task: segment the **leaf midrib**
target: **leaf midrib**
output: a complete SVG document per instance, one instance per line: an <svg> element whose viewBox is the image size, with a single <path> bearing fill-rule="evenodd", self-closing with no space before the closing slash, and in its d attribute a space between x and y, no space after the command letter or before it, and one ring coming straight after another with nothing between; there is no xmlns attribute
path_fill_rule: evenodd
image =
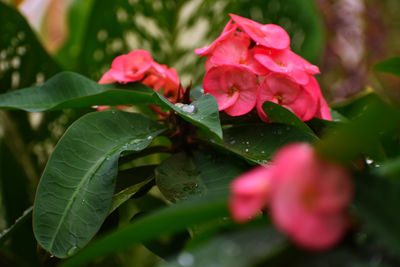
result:
<svg viewBox="0 0 400 267"><path fill-rule="evenodd" d="M65 209L57 226L54 234L49 245L49 251L51 251L53 247L55 241L59 233L60 228L63 223L66 216L69 212L71 208L72 203L74 202L76 197L78 193L81 189L83 185L89 178L93 176L97 169L101 167L101 166L104 162L106 158L110 156L121 148L127 143L132 140L137 139L139 139L138 135L134 138L130 138L125 142L120 145L115 147L99 159L89 170L78 185L77 188L79 190L75 190L72 195ZM148 140L143 140L146 141Z"/></svg>

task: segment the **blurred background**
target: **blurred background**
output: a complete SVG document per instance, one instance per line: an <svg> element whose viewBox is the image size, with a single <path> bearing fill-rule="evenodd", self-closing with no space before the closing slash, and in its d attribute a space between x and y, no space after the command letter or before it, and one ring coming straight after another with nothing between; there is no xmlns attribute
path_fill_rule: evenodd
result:
<svg viewBox="0 0 400 267"><path fill-rule="evenodd" d="M400 56L400 0L394 0L180 0L0 0L0 93L25 87L41 84L55 74L64 70L74 71L96 80L109 68L113 59L117 56L135 49L147 49L156 61L176 68L184 87L191 83L200 86L204 75L204 61L193 53L193 49L210 44L220 33L229 19L228 13L234 13L262 23L273 23L284 27L292 38L291 49L320 67L322 73L318 77L322 91L330 104L336 105L371 87L389 101L400 103L400 80L389 75L373 73L372 64L389 57ZM32 204L37 184L48 157L57 141L69 124L90 109L40 113L27 113L20 111L0 111L0 230L6 229ZM29 219L6 243L0 242L0 266L34 266L45 262L50 265L52 260L40 258L33 236ZM112 262L118 262L122 266L131 266L132 257L142 262L140 266L151 266L157 261L156 257L141 246L132 250L129 258L120 253Z"/></svg>

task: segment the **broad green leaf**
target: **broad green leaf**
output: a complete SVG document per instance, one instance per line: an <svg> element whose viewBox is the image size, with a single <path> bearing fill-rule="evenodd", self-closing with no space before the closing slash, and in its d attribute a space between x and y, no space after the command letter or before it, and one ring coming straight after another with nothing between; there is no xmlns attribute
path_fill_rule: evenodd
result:
<svg viewBox="0 0 400 267"><path fill-rule="evenodd" d="M375 153L374 149L379 145L380 137L387 132L390 132L397 128L400 121L400 111L393 108L375 95L371 94L360 100L355 103L356 107L352 108L349 114L353 114L349 123L343 123L338 125L328 132L326 134L316 146L317 152L324 157L344 163L348 163L358 155L362 153Z"/></svg>
<svg viewBox="0 0 400 267"><path fill-rule="evenodd" d="M390 160L384 162L384 164L378 167L374 170L375 173L381 176L392 178L399 180L400 180L400 157L396 157L398 158Z"/></svg>
<svg viewBox="0 0 400 267"><path fill-rule="evenodd" d="M304 131L314 135L314 132L302 121L295 115L291 112L282 106L269 101L265 101L263 105L263 109L266 114L267 114L268 118L271 122L285 124L294 126Z"/></svg>
<svg viewBox="0 0 400 267"><path fill-rule="evenodd" d="M63 258L73 254L76 250L85 246L98 230L108 213L115 185L115 179L118 167L118 159L121 152L126 150L139 151L149 145L154 137L164 130L161 126L139 114L126 113L121 111L106 111L88 114L77 121L68 129L55 148L47 164L37 190L33 214L33 226L36 237L41 246L57 257Z"/></svg>
<svg viewBox="0 0 400 267"><path fill-rule="evenodd" d="M59 67L46 52L40 43L24 17L14 8L0 2L0 26L1 24L0 34L0 92L3 93L7 90L30 86L35 83L39 83L60 71Z"/></svg>
<svg viewBox="0 0 400 267"><path fill-rule="evenodd" d="M168 200L175 201L189 198L193 195L203 195L206 190L206 188L199 176L199 172L196 167L191 157L182 152L171 157L166 160L156 168L155 172L156 178L156 183L162 193Z"/></svg>
<svg viewBox="0 0 400 267"><path fill-rule="evenodd" d="M387 246L392 252L396 252L397 256L400 251L400 216L396 211L400 204L400 181L396 179L396 180L385 179L381 177L376 177L368 175L356 177L355 209L357 213L361 218L367 229L377 235Z"/></svg>
<svg viewBox="0 0 400 267"><path fill-rule="evenodd" d="M224 138L220 144L216 142L213 144L228 150L253 163L265 163L270 160L275 151L284 145L293 142L314 142L318 139L314 135L299 129L294 126L270 123L262 123L257 124L252 124L235 126L225 129L224 130Z"/></svg>
<svg viewBox="0 0 400 267"><path fill-rule="evenodd" d="M169 101L160 94L158 93L153 94L159 101L165 107L174 111L181 117L185 120L197 126L210 132L211 134L219 139L222 139L222 131L219 116L218 104L214 96L208 94L204 95L197 100L188 105L179 103L174 104Z"/></svg>
<svg viewBox="0 0 400 267"><path fill-rule="evenodd" d="M204 244L181 252L176 258L159 266L168 267L177 267L184 266L201 267L208 266L231 267L245 267L252 266L262 260L267 258L272 255L276 254L286 246L286 239L271 226L259 226L253 228L217 236Z"/></svg>
<svg viewBox="0 0 400 267"><path fill-rule="evenodd" d="M227 202L226 198L215 198L208 197L190 201L186 201L170 206L138 219L131 224L115 231L100 239L84 249L71 259L66 261L61 265L65 267L72 266L83 265L99 257L127 248L132 245L156 239L158 237L164 235L170 235L182 231L188 227L206 222L214 219L223 217L228 215Z"/></svg>
<svg viewBox="0 0 400 267"><path fill-rule="evenodd" d="M390 58L378 63L374 65L374 70L391 74L398 76L400 76L400 57L393 57L395 58Z"/></svg>
<svg viewBox="0 0 400 267"><path fill-rule="evenodd" d="M69 72L63 72L54 76L41 86L37 86L13 91L5 94L0 95L0 109L20 109L32 112L70 108L88 107L96 105L121 105L144 104L152 103L152 92L142 85L136 82L135 86L136 90L125 90L112 88L112 85L101 85L85 77L75 73Z"/></svg>
<svg viewBox="0 0 400 267"><path fill-rule="evenodd" d="M247 165L240 160L231 156L212 152L195 151L192 156L182 152L174 155L166 160L156 168L156 183L160 190L167 199L171 201L177 201L187 199L196 196L203 196L207 194L218 195L227 195L229 191L229 184L233 179L248 169Z"/></svg>

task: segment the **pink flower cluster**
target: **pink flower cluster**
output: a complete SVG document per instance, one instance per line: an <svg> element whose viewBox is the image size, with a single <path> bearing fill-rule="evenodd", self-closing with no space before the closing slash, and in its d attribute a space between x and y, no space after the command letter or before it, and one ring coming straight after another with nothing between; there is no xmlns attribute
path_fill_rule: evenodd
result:
<svg viewBox="0 0 400 267"><path fill-rule="evenodd" d="M219 110L223 110L231 116L239 116L248 113L256 106L260 119L267 121L267 117L262 108L264 102L269 101L279 104L290 110L304 121L309 120L315 116L330 120L331 116L326 102L322 95L318 84L313 75L319 73L318 67L311 64L290 50L290 38L286 31L278 25L268 24L263 25L249 19L230 14L231 18L219 37L209 46L194 50L196 54L207 57L206 64L206 74L203 81L204 92L215 96L218 102Z"/></svg>
<svg viewBox="0 0 400 267"><path fill-rule="evenodd" d="M259 213L261 209L269 207L272 219L277 227L283 232L287 234L299 245L307 249L316 250L326 249L336 244L343 235L348 225L346 209L350 202L353 192L353 185L348 173L340 167L324 161L318 157L310 145L303 143L295 143L282 148L274 157L271 166L264 167L260 166L238 177L231 185L230 211L234 219L239 222L245 222Z"/></svg>
<svg viewBox="0 0 400 267"><path fill-rule="evenodd" d="M116 82L121 83L140 82L156 91L163 91L164 96L174 103L177 101L180 85L178 74L174 68L169 68L165 65L159 64L153 60L149 52L142 50L135 50L127 54L119 56L114 59L112 63L111 69L106 72L99 81L100 84L103 84Z"/></svg>

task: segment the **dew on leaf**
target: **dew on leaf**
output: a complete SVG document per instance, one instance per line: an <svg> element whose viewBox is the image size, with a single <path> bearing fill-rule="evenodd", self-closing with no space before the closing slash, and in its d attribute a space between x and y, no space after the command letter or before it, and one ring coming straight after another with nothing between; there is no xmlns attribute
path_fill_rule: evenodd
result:
<svg viewBox="0 0 400 267"><path fill-rule="evenodd" d="M179 108L184 112L187 113L192 114L196 112L196 107L193 105L189 104L189 105L181 103L176 103L175 106Z"/></svg>
<svg viewBox="0 0 400 267"><path fill-rule="evenodd" d="M184 252L179 255L177 260L180 265L183 266L192 266L194 263L194 259L193 255L187 252Z"/></svg>

